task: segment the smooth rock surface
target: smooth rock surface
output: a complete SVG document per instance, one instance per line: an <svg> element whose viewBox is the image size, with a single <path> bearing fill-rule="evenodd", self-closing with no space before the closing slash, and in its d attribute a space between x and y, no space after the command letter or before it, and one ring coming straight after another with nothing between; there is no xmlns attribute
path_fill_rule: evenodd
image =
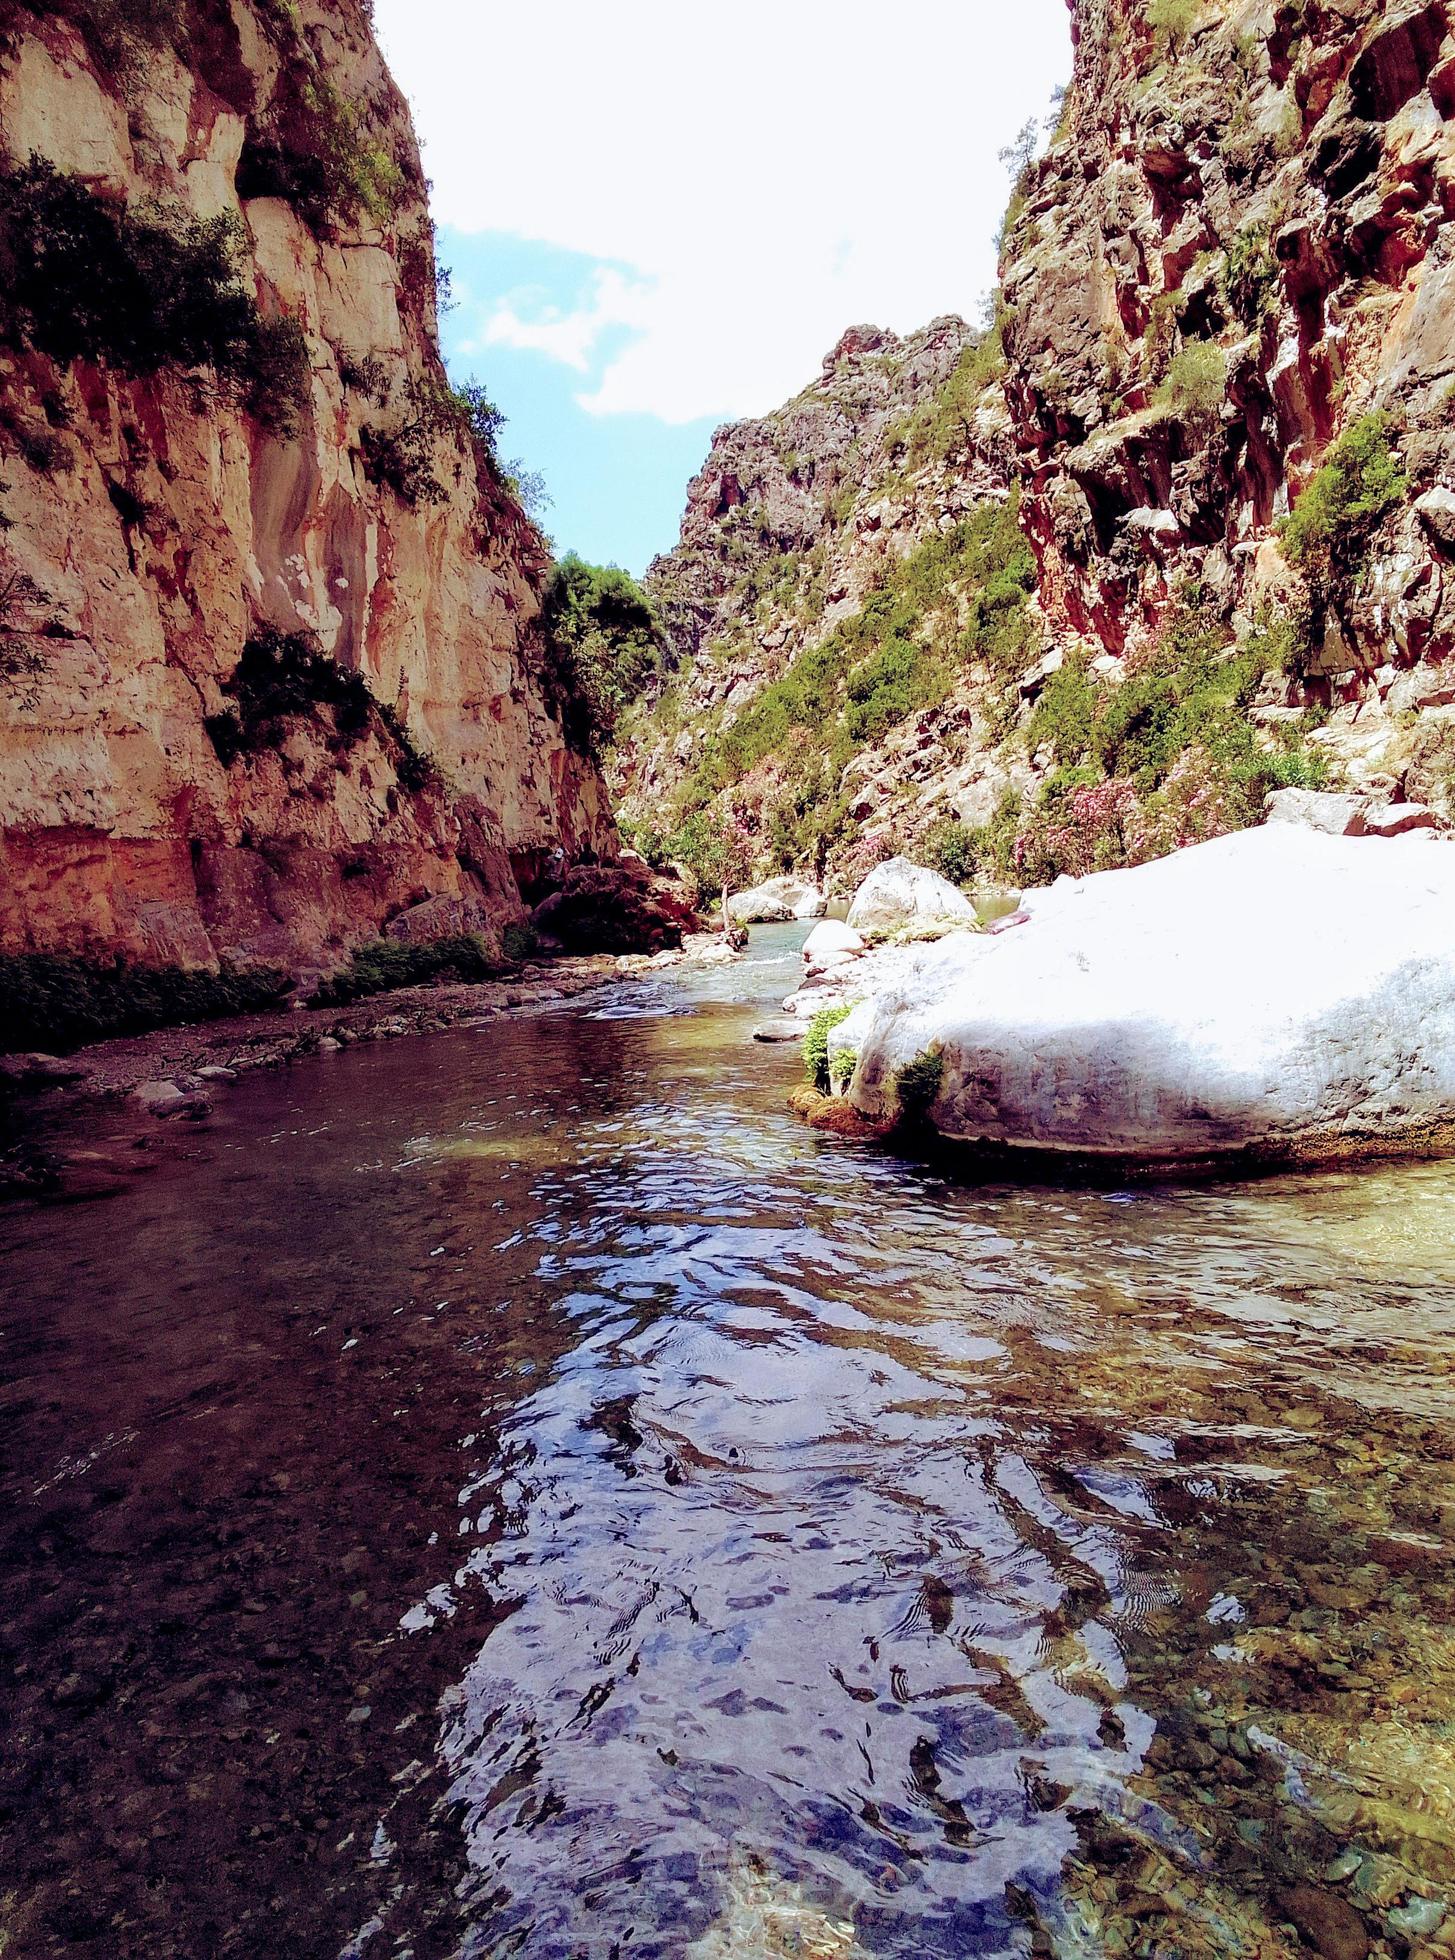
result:
<svg viewBox="0 0 1455 1960"><path fill-rule="evenodd" d="M964 894L938 874L903 857L893 857L875 867L860 886L849 909L847 923L861 933L893 931L903 927L943 921L973 921L974 908Z"/></svg>
<svg viewBox="0 0 1455 1960"><path fill-rule="evenodd" d="M820 919L827 908L824 894L815 886L790 876L767 880L762 885L728 896L727 905L729 920L740 924L789 922L798 919Z"/></svg>
<svg viewBox="0 0 1455 1960"><path fill-rule="evenodd" d="M1315 791L1297 788L1285 788L1269 794L1265 801L1265 817L1269 823L1292 824L1333 835L1356 836L1364 833L1368 798L1355 794Z"/></svg>
<svg viewBox="0 0 1455 1960"><path fill-rule="evenodd" d="M844 921L825 919L815 926L806 939L801 952L808 973L824 972L849 963L866 952L866 940Z"/></svg>
<svg viewBox="0 0 1455 1960"><path fill-rule="evenodd" d="M894 1106L896 1071L932 1049L943 1055L943 1079L929 1119L946 1136L995 1144L1173 1162L1245 1152L1272 1159L1330 1158L1445 1146L1455 1129L1455 846L1438 839L1397 851L1379 838L1337 838L1290 824L1273 824L1201 844L1148 865L1064 881L1042 895L1028 923L1000 936L959 935L926 948L840 1026L830 1047L852 1047L860 1058L848 1093L863 1115L878 1119Z"/></svg>

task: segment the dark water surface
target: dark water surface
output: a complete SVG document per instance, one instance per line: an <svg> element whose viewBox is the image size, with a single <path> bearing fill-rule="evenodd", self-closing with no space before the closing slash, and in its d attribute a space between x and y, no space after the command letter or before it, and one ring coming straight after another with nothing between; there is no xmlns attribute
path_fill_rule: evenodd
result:
<svg viewBox="0 0 1455 1960"><path fill-rule="evenodd" d="M0 1216L3 1514L0 1520L0 1953L23 1955L762 1956L1440 1954L1455 1921L1455 1595L1451 1369L1455 1361L1455 1174L1437 1166L1138 1192L980 1185L802 1130L782 1107L793 1056L745 1037L787 978L798 931L757 934L753 965L589 1008L353 1051L240 1084L177 1162L109 1202Z"/></svg>

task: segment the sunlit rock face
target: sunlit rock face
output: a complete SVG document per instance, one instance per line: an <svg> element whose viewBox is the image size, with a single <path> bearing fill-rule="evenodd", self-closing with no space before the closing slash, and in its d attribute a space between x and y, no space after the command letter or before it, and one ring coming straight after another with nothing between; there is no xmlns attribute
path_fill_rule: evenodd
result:
<svg viewBox="0 0 1455 1960"><path fill-rule="evenodd" d="M1314 664L1341 694L1386 697L1400 670L1449 653L1455 626L1449 512L1455 475L1455 270L1450 222L1455 205L1455 45L1444 0L1255 6L1212 0L1150 10L1138 0L1072 0L1076 74L1048 154L1029 173L1001 266L1009 407L1047 611L1054 624L1119 652L1148 640L1178 579L1197 578L1224 606L1275 607L1292 596L1276 528L1339 438L1372 413L1384 414L1407 484L1369 543L1362 575L1335 596Z"/></svg>
<svg viewBox="0 0 1455 1960"><path fill-rule="evenodd" d="M116 362L54 359L19 346L0 351L0 423L5 428L0 583L0 946L207 965L225 957L298 966L324 961L423 901L453 930L496 931L559 848L571 859L614 852L616 840L596 767L566 729L535 629L548 553L540 535L457 418L425 431L421 457L435 488L412 501L368 463L370 431L407 432L415 403L444 389L436 329L432 233L413 131L360 5L199 0L149 42L112 31L128 10L75 5L34 13L16 1L0 10L0 136L10 170L38 155L134 213L236 221L240 279L265 316L292 316L306 335L306 386L289 433L272 430L205 369L128 374ZM376 705L353 730L325 703L288 714L243 755L226 758L205 725L235 704L227 689L245 645L263 627L310 635L343 674L361 677ZM312 158L332 145L365 197L332 197L309 179Z"/></svg>

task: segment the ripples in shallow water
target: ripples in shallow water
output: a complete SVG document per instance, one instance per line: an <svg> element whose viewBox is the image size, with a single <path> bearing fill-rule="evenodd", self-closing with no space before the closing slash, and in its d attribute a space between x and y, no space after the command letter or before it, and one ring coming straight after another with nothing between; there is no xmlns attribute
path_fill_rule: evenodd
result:
<svg viewBox="0 0 1455 1960"><path fill-rule="evenodd" d="M107 1206L10 1221L7 1410L19 1448L5 1537L5 1631L14 1654L11 1919L22 1951L648 1955L1260 1954L1404 1950L1436 1928L1455 1873L1455 1645L1449 1581L1453 1176L1441 1166L1137 1192L975 1186L802 1131L781 1112L785 1056L751 1046L741 978L708 982L691 1017L558 1018L373 1050L239 1090L192 1163Z"/></svg>

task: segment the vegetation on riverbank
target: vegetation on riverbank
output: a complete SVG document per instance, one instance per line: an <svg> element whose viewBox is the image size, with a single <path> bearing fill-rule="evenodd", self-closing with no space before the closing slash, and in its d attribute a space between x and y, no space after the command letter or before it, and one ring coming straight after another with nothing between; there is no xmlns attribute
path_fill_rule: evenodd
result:
<svg viewBox="0 0 1455 1960"><path fill-rule="evenodd" d="M117 1036L142 1033L171 1024L202 1021L275 1007L290 988L289 976L275 969L222 969L216 973L169 967L141 967L118 961L100 962L61 954L0 955L0 1052L68 1052L83 1045Z"/></svg>

